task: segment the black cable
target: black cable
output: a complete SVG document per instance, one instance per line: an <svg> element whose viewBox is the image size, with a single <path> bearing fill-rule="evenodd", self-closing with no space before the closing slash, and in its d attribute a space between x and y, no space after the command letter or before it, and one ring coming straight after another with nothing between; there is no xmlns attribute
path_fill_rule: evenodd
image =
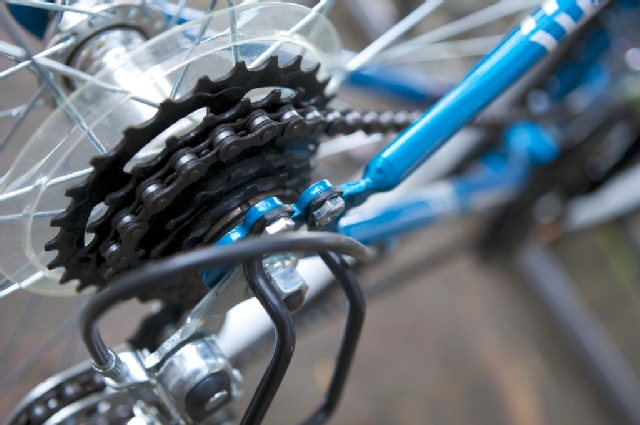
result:
<svg viewBox="0 0 640 425"><path fill-rule="evenodd" d="M336 252L347 255L359 260L367 260L373 257L373 251L351 238L333 233L316 232L308 233L295 233L245 239L231 245L209 247L175 255L159 261L150 262L112 282L106 289L96 295L89 303L82 313L79 321L82 339L97 368L105 368L110 364L111 356L99 333L98 324L100 318L118 302L132 298L152 288L167 287L178 283L177 277L207 268L258 257L277 252L295 251L300 252Z"/></svg>
<svg viewBox="0 0 640 425"><path fill-rule="evenodd" d="M323 403L303 425L319 425L325 423L334 411L340 399L357 346L364 323L366 305L364 295L356 275L347 262L338 254L332 252L320 253L320 256L336 278L347 297L348 303L347 319L332 378Z"/></svg>
<svg viewBox="0 0 640 425"><path fill-rule="evenodd" d="M275 345L271 357L258 386L241 421L241 425L260 424L264 418L283 380L294 353L296 336L294 323L288 308L268 279L261 258L244 261L244 269L247 282L252 291L273 322L275 330Z"/></svg>

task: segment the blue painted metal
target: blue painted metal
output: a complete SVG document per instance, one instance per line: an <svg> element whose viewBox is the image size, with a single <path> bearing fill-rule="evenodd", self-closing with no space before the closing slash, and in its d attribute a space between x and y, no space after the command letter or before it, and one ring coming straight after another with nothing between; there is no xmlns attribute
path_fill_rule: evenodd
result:
<svg viewBox="0 0 640 425"><path fill-rule="evenodd" d="M393 205L377 209L369 209L341 218L336 232L352 237L365 244L378 243L436 222L459 216L496 200L509 197L519 189L525 180L528 168L520 165L513 165L496 172L487 167L481 173L459 177L443 182L435 183L422 189L417 190Z"/></svg>
<svg viewBox="0 0 640 425"><path fill-rule="evenodd" d="M528 122L524 122L510 126L505 133L505 147L511 162L523 159L535 165L548 163L556 159L559 154L559 149L557 141L551 134L538 124Z"/></svg>
<svg viewBox="0 0 640 425"><path fill-rule="evenodd" d="M427 76L412 69L378 65L366 68L353 73L348 76L346 82L354 87L363 88L369 92L373 92L385 97L392 96L398 98L424 103L432 103L444 96L451 86L444 83L429 80Z"/></svg>
<svg viewBox="0 0 640 425"><path fill-rule="evenodd" d="M332 188L333 186L328 180L324 179L317 182L308 187L299 197L297 201L295 202L294 207L296 211L293 217L295 221L296 220L304 220L309 211L309 207L313 199L320 194Z"/></svg>
<svg viewBox="0 0 640 425"><path fill-rule="evenodd" d="M43 38L51 15L49 11L42 9L26 6L14 5L8 5L8 10L16 21L28 31L39 39Z"/></svg>
<svg viewBox="0 0 640 425"><path fill-rule="evenodd" d="M548 2L529 17L469 73L467 77L415 123L399 136L368 164L361 180L343 185L346 200L352 204L357 203L357 198L365 198L370 193L393 189L434 153L452 136L479 112L511 85L551 50L573 29L605 3L593 0L559 0L556 2Z"/></svg>
<svg viewBox="0 0 640 425"><path fill-rule="evenodd" d="M337 231L367 244L383 242L388 239L438 221L480 209L501 199L506 199L519 190L524 183L532 167L555 160L559 153L558 144L551 134L538 125L531 123L519 123L508 128L504 137L504 150L486 153L472 172L441 182L435 183L410 195L391 206L373 209L369 208L357 213L348 215L340 220Z"/></svg>
<svg viewBox="0 0 640 425"><path fill-rule="evenodd" d="M271 197L259 202L247 211L242 223L223 236L214 246L227 245L236 242L249 235L254 224L266 213L280 206L285 205L278 197ZM229 268L229 266L225 267L218 267L206 269L200 272L200 276L204 284L210 288L215 285Z"/></svg>
<svg viewBox="0 0 640 425"><path fill-rule="evenodd" d="M547 89L548 93L555 99L559 99L565 96L580 85L584 84L584 80L588 75L593 65L601 55L605 51L610 47L610 40L606 32L602 29L594 29L591 34L587 37L584 43L579 44L576 48L581 48L582 51L578 52L573 51L574 60L565 60L556 73L548 78Z"/></svg>

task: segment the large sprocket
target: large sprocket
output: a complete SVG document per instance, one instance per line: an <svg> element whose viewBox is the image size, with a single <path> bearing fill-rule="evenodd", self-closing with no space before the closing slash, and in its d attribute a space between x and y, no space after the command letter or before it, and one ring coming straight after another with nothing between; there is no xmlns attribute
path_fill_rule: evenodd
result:
<svg viewBox="0 0 640 425"><path fill-rule="evenodd" d="M307 131L302 137L293 130L297 118L324 110L329 99L325 94L326 82L318 81L316 69L302 70L300 57L281 67L273 56L261 68L250 70L240 61L227 76L217 81L201 78L188 97L162 102L155 116L143 124L125 129L121 142L108 154L91 159L93 170L83 182L66 191L71 200L66 210L51 221L52 226L59 227L59 234L44 247L48 251L57 250L58 254L48 268L65 267L60 283L79 280L78 290L93 285L102 288L115 275L151 258L158 258L218 237L230 228L234 217L238 217L263 195L294 197L308 185L312 168L311 157L317 145L317 134ZM125 171L125 167L135 155L173 124L202 108L208 108L208 114L197 127L185 135L169 138L163 150L156 156ZM287 88L294 91L293 95L282 98L280 90L274 90L266 98L254 103L244 97L252 90L267 87ZM248 128L276 122L270 138L251 139ZM104 202L108 208L101 217L89 223L93 208ZM152 298L175 298L158 290ZM93 233L93 239L85 244L85 233Z"/></svg>

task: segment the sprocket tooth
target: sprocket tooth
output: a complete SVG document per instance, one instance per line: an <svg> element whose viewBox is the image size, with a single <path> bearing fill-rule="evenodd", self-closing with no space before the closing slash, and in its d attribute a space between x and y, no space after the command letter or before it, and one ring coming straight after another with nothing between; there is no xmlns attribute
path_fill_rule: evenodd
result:
<svg viewBox="0 0 640 425"><path fill-rule="evenodd" d="M296 90L292 96L287 100L293 104L300 104L303 100L307 91L302 88L301 88L297 90Z"/></svg>
<svg viewBox="0 0 640 425"><path fill-rule="evenodd" d="M282 91L279 89L275 89L268 94L262 99L258 101L253 106L258 109L264 109L277 102L280 102L282 98Z"/></svg>
<svg viewBox="0 0 640 425"><path fill-rule="evenodd" d="M86 193L87 189L86 185L82 184L78 184L70 187L66 189L65 194L68 197L70 197L76 200L80 200L84 198Z"/></svg>
<svg viewBox="0 0 640 425"><path fill-rule="evenodd" d="M77 218L77 214L72 211L66 210L51 219L50 224L53 227L66 227L70 226L74 224Z"/></svg>
<svg viewBox="0 0 640 425"><path fill-rule="evenodd" d="M62 233L58 233L54 238L44 244L44 250L48 252L58 250L60 250L63 239ZM60 256L60 252L58 255Z"/></svg>
<svg viewBox="0 0 640 425"><path fill-rule="evenodd" d="M241 84L250 76L250 72L246 65L245 61L240 61L224 76L217 80L213 81L207 76L201 77L197 82L193 90L193 93L216 93L221 91L231 85Z"/></svg>
<svg viewBox="0 0 640 425"><path fill-rule="evenodd" d="M52 260L47 264L47 269L52 270L59 267L64 267L65 263L64 265L65 260L59 255Z"/></svg>
<svg viewBox="0 0 640 425"><path fill-rule="evenodd" d="M91 174L94 175L100 172L108 171L112 167L113 163L116 159L115 156L117 153L113 151L107 152L107 154L91 158L89 162L94 169Z"/></svg>
<svg viewBox="0 0 640 425"><path fill-rule="evenodd" d="M221 122L229 122L234 120L239 117L244 116L253 111L253 107L250 100L251 99L243 98L235 107L219 117Z"/></svg>
<svg viewBox="0 0 640 425"><path fill-rule="evenodd" d="M303 70L303 72L307 74L311 74L315 77L318 73L321 66L321 65L319 62L315 64L314 67L306 71Z"/></svg>
<svg viewBox="0 0 640 425"><path fill-rule="evenodd" d="M180 140L179 138L175 136L170 136L172 137L167 138L165 142L166 147L169 149L176 149L180 142Z"/></svg>
<svg viewBox="0 0 640 425"><path fill-rule="evenodd" d="M257 67L252 70L253 72L262 73L267 71L268 70L272 72L275 71L280 71L280 68L278 64L278 57L274 55L273 55L264 61L262 65Z"/></svg>
<svg viewBox="0 0 640 425"><path fill-rule="evenodd" d="M86 228L86 232L89 233L96 233L97 229L104 225L106 223L111 221L111 218L112 214L108 214L106 213L100 217L87 225Z"/></svg>
<svg viewBox="0 0 640 425"><path fill-rule="evenodd" d="M61 282L79 281L78 291L90 286L103 287L108 283L105 279L108 267L100 253L101 249L118 238L118 233L113 227L113 218L121 211L139 211L140 203L136 189L146 181L157 177L168 185L175 181L174 165L168 162L178 150L186 148L203 158L217 158L208 141L209 134L221 124L229 124L245 132L238 124L252 112L263 108L267 114L275 114L288 103L296 108L323 107L309 101L316 96L322 96L326 83L319 83L316 77L319 68L303 71L300 55L281 67L276 56L271 56L256 69L248 70L246 62L238 62L226 76L213 82L205 76L199 79L190 93L175 101L169 100L162 102L156 114L144 123L125 129L121 140L108 154L93 158L90 162L94 169L77 188L70 188L69 195L72 200L66 211L52 221L61 228L60 233L47 244L46 249L59 251L49 267L66 267ZM189 184L174 207L150 217L152 230L144 236L128 269L158 255L162 256L181 250L182 242L199 243L210 228L212 222L218 222L234 208L245 211L250 207L247 200L266 192L283 189L289 198L303 190L299 184L309 176L295 177L301 168L290 164L302 158L286 159L282 147L271 144L249 149L246 155L236 158L228 164L210 164L205 179ZM176 121L203 107L209 107L209 113L194 129L176 138L169 138L159 154L137 165L128 174L123 171L127 162L154 138ZM292 96L283 97L281 91L271 91L265 98L253 105L245 96L250 90L263 87L285 87L296 91ZM103 216L87 225L90 212L101 201L109 207ZM164 299L173 297L167 291L159 290L152 296ZM209 190L208 201L197 203L198 196ZM94 232L94 238L85 246L86 231ZM233 170L243 161L243 170ZM170 223L174 224L174 229L163 228ZM224 226L231 226L234 222L225 222ZM256 184L251 184L257 179L262 180ZM292 138L287 144L296 143ZM86 256L91 262L83 261Z"/></svg>
<svg viewBox="0 0 640 425"><path fill-rule="evenodd" d="M302 61L303 59L301 55L297 55L297 56L293 58L290 62L287 63L282 66L281 67L284 76L292 72L300 71L301 69Z"/></svg>
<svg viewBox="0 0 640 425"><path fill-rule="evenodd" d="M75 279L79 279L78 278L74 276L72 272L71 272L67 269L65 269L59 281L62 284L70 282ZM80 286L82 285L82 281L79 285Z"/></svg>

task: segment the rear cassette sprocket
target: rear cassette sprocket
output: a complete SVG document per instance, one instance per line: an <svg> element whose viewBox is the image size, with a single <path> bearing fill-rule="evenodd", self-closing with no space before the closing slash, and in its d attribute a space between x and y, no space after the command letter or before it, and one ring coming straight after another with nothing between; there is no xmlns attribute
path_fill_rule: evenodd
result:
<svg viewBox="0 0 640 425"><path fill-rule="evenodd" d="M247 210L261 193L276 194L289 198L297 196L308 184L312 167L311 158L321 132L306 131L303 138L294 126L302 116L324 110L329 99L325 94L326 83L318 80L317 69L302 70L300 56L287 65L279 66L276 57L271 57L261 68L249 70L243 62L238 62L227 76L217 81L202 77L188 96L162 102L155 116L143 124L124 130L122 140L113 150L90 161L94 169L86 179L65 192L71 199L69 206L51 221L52 226L59 227L59 234L44 247L48 251L59 251L48 268L65 267L61 283L79 280L78 290L91 286L104 287L112 277L151 258L159 258L221 235L230 229L233 219L210 235L209 229L234 210ZM141 150L172 125L203 108L207 108L207 114L200 124L185 135L168 138L162 151L152 159L134 166L129 173L124 168ZM259 102L251 103L245 96L253 89L275 87L293 90L293 95L282 98L280 90L275 90ZM171 301L185 290L177 291L155 291L152 297ZM102 202L107 206L106 213L89 223L91 212ZM262 139L252 138L251 130L257 125L263 125L256 132ZM85 233L93 233L93 239L85 244ZM274 132L264 136L267 123Z"/></svg>

